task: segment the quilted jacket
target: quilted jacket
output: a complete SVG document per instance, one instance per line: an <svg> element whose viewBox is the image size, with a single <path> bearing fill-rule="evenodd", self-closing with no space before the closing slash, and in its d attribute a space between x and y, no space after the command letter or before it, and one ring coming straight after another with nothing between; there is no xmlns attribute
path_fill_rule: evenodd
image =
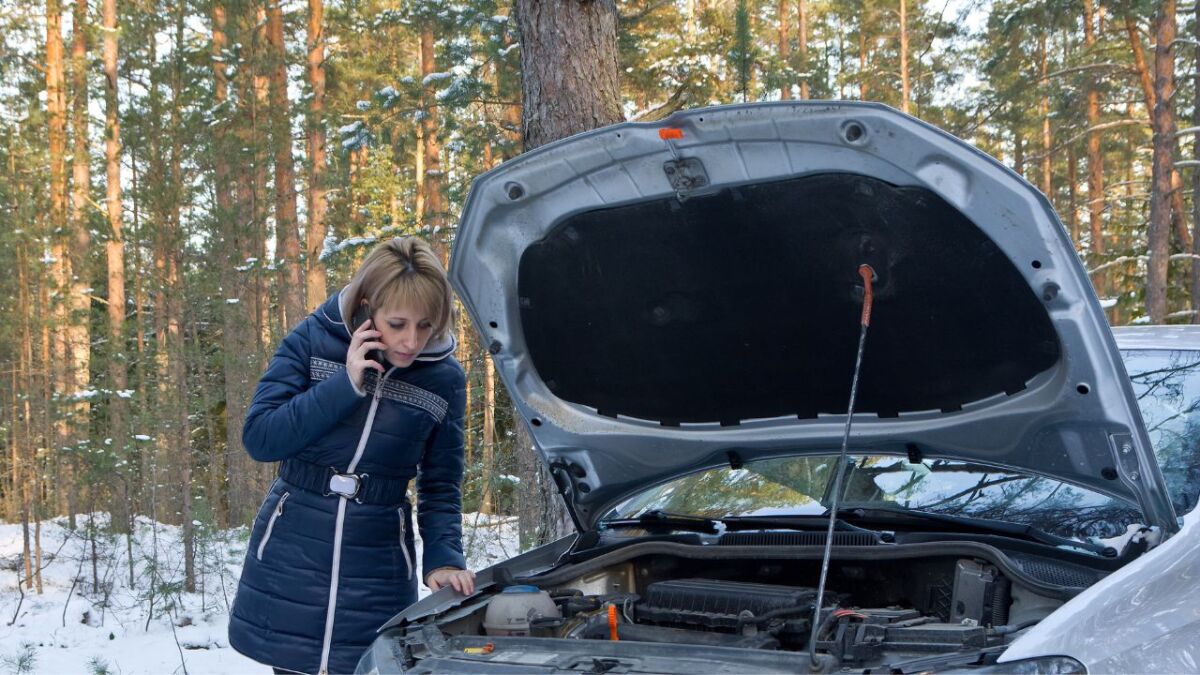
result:
<svg viewBox="0 0 1200 675"><path fill-rule="evenodd" d="M341 473L366 474L365 481L382 478L407 482L416 479L417 519L423 541L422 570L466 566L461 545L461 484L463 465L464 372L453 356L453 338L429 346L410 367L392 368L383 376L367 370L362 395L355 391L344 365L350 340L349 311L338 295L332 296L284 339L259 383L244 424L243 441L251 457L266 463L293 458ZM302 672L351 672L381 625L417 598L417 580L422 577L413 558L412 505L404 498L389 504L370 504L299 487L279 478L272 486L255 519L229 625L230 645L246 656L275 667Z"/></svg>

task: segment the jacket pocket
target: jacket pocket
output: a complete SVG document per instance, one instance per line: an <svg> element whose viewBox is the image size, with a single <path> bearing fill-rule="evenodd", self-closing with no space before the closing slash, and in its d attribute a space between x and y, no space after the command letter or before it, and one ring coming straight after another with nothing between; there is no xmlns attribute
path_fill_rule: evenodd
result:
<svg viewBox="0 0 1200 675"><path fill-rule="evenodd" d="M408 580L412 579L413 572L412 565L412 560L406 542L406 522L404 508L401 507L397 509L398 516L399 542L405 565L405 575Z"/></svg>
<svg viewBox="0 0 1200 675"><path fill-rule="evenodd" d="M279 499L273 512L269 520L264 534L257 549L256 558L261 561L267 544L272 536L273 529L276 523L277 519L283 515L284 505L291 492L284 492Z"/></svg>

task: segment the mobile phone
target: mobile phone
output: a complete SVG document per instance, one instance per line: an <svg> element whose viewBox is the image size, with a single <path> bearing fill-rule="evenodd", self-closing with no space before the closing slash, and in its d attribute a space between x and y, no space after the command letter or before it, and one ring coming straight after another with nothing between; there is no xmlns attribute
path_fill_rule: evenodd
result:
<svg viewBox="0 0 1200 675"><path fill-rule="evenodd" d="M353 326L351 327L351 331L355 331L366 321L371 318L371 309L368 303L364 302L359 305L352 319ZM369 350L368 357L385 366L387 365L384 361L384 355L383 350Z"/></svg>

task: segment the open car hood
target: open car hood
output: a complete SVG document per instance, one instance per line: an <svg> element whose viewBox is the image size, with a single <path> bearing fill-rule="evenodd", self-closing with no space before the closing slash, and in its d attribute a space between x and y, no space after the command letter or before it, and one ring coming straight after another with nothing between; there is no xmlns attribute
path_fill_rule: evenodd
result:
<svg viewBox="0 0 1200 675"><path fill-rule="evenodd" d="M918 454L990 464L1067 481L1139 504L1149 523L1173 532L1177 523L1106 318L1067 234L1044 196L1018 175L961 140L885 106L865 103L792 102L726 106L678 113L660 123L626 123L588 132L526 153L477 178L469 194L451 263L451 278L579 525L588 529L624 496L683 473L763 457L836 452L841 442L857 343L863 287L856 268L867 262L876 270L874 312L867 338L850 443L851 451Z"/></svg>

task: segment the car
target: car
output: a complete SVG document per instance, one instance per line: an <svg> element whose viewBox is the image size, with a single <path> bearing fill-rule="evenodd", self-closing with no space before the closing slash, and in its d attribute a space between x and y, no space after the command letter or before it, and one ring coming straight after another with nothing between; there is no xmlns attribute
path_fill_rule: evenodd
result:
<svg viewBox="0 0 1200 675"><path fill-rule="evenodd" d="M357 672L688 673L705 672L1080 672L1197 670L1200 556L1196 517L1200 332L1180 326L1113 331L1068 235L1044 195L998 161L943 131L885 106L866 103L792 101L688 110L656 123L621 123L538 148L476 178L465 205L450 266L452 282L562 495L577 533L480 572L471 597L443 589L415 603L382 627Z"/></svg>

